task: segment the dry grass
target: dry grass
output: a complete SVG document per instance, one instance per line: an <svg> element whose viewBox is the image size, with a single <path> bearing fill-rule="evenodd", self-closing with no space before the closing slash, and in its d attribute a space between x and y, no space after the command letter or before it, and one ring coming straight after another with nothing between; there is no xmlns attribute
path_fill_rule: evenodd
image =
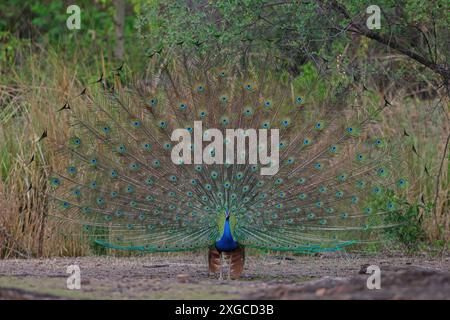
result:
<svg viewBox="0 0 450 320"><path fill-rule="evenodd" d="M429 241L443 241L448 244L450 237L450 217L449 213L450 207L449 180L449 149L446 145L450 132L449 111L450 101L442 91L443 98L425 101L402 98L401 91L396 97L392 97L393 106L385 115L383 120L384 126L383 131L393 136L404 136L404 127L412 139L411 151L405 159L408 169L409 181L413 182L409 189L408 200L412 203L419 203L422 207L420 211L422 226ZM412 149L413 144L417 154Z"/></svg>
<svg viewBox="0 0 450 320"><path fill-rule="evenodd" d="M12 76L9 84L3 84L2 96L3 102L8 99L8 95L15 90L20 94L14 96L14 110L9 109L8 118L2 117L0 150L2 175L0 183L0 201L2 210L0 218L0 241L1 247L0 256L6 257L19 252L25 255L39 256L62 255L81 255L86 253L87 247L80 237L69 236L73 230L67 230L68 226L61 227L60 222L52 219L48 208L49 200L46 194L49 174L54 170L61 170L64 164L56 149L51 147L62 143L68 136L70 130L64 115L56 112L62 104L67 95L74 95L81 90L81 84L76 81L77 75L76 63L64 63L52 54L43 53L31 57L24 66L11 71ZM48 138L38 142L43 132L47 132Z"/></svg>
<svg viewBox="0 0 450 320"><path fill-rule="evenodd" d="M48 177L52 171L61 171L65 166L64 160L54 146L61 145L71 135L65 112L55 112L63 105L66 98L76 96L84 88L78 79L91 75L99 75L105 68L102 58L96 63L98 67L88 70L76 58L72 61L66 62L53 53L42 52L30 56L25 65L14 66L8 71L9 77L3 77L0 88L0 258L7 258L15 256L81 256L89 253L89 245L77 226L71 226L53 218L46 193L48 186ZM420 202L422 194L426 204L436 204L434 208L423 209L421 222L429 241L443 241L448 243L450 236L448 157L444 155L445 141L449 134L448 114L449 101L416 101L402 98L400 94L391 98L394 106L383 120L387 134L402 135L404 125L415 137L415 145L420 157L412 155L406 159L410 170L410 181L416 182L407 197L414 203ZM45 130L49 137L38 143L38 139ZM429 174L423 172L426 164ZM440 178L437 184L437 176L440 171Z"/></svg>

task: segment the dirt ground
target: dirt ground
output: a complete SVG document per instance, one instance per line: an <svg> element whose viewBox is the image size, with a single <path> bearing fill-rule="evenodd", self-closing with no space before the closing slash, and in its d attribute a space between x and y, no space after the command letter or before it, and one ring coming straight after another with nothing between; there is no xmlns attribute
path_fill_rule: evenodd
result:
<svg viewBox="0 0 450 320"><path fill-rule="evenodd" d="M189 254L183 255L148 255L140 257L92 257L18 260L0 260L0 299L251 299L450 299L450 257L433 257L425 256L409 257L403 256L367 255L339 253L313 256L269 255L247 255L245 271L239 280L218 280L218 276L208 277L205 256ZM71 275L66 273L68 265L79 265L81 272L81 290L71 290L67 289L67 278ZM367 265L378 265L381 272L381 289L368 290L366 283L369 276L366 272Z"/></svg>

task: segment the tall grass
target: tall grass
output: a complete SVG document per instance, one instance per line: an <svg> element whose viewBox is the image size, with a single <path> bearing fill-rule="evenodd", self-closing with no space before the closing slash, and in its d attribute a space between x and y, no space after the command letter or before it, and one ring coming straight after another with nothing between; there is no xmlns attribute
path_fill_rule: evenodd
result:
<svg viewBox="0 0 450 320"><path fill-rule="evenodd" d="M0 164L1 168L0 199L1 214L0 219L0 256L7 257L18 253L29 256L80 255L86 254L87 246L81 236L73 236L81 233L74 227L53 219L48 207L49 200L46 194L50 171L63 169L64 162L54 146L61 145L69 135L70 128L66 115L57 112L68 96L74 96L81 91L83 86L79 81L89 75L102 73L91 66L88 70L75 59L71 61L65 61L53 52L40 51L32 54L20 66L13 66L8 72L8 77L2 79L0 145ZM48 136L45 140L37 142L45 131Z"/></svg>
<svg viewBox="0 0 450 320"><path fill-rule="evenodd" d="M47 194L48 178L52 171L62 171L67 165L55 146L62 146L69 136L71 130L67 113L57 112L63 105L68 97L74 97L82 91L85 82L95 80L103 71L112 69L101 56L90 59L90 66L83 65L83 53L68 60L52 51L31 51L21 65L9 66L0 82L0 258L23 256L73 256L93 253L88 237L84 236L80 227L53 218ZM426 236L426 243L442 243L445 247L450 239L449 228L450 220L448 155L444 156L445 140L449 134L448 113L449 101L421 101L403 97L400 91L395 97L388 97L393 105L380 120L387 135L401 136L405 127L414 140L419 157L412 152L403 160L408 164L409 180L414 182L407 196L410 203L417 204L419 215L418 221ZM382 100L383 93L371 93L362 103L377 103ZM47 133L47 138L38 142L43 132ZM439 184L436 178L440 170ZM429 173L424 172L425 165Z"/></svg>
<svg viewBox="0 0 450 320"><path fill-rule="evenodd" d="M435 249L442 250L448 249L450 237L449 168L449 151L446 144L450 131L450 127L448 119L448 101L437 99L427 101L393 98L393 106L383 114L383 131L389 136L398 137L408 141L410 151L405 154L405 158L398 159L406 163L408 179L410 183L406 196L407 200L412 206L409 211L405 213L405 217L422 229L427 244L431 244ZM414 225L398 231L405 233L400 236L408 241L408 232L410 232L413 240L418 228ZM403 94L399 92L399 98Z"/></svg>

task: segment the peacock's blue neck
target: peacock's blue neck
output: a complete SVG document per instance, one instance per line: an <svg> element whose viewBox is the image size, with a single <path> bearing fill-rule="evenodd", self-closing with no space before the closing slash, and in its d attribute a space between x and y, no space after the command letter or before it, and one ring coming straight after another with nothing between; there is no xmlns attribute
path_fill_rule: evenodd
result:
<svg viewBox="0 0 450 320"><path fill-rule="evenodd" d="M233 239L232 235L229 221L227 218L225 221L223 234L222 235L218 242L217 240L215 245L218 250L220 251L224 251L226 252L235 250L239 244Z"/></svg>

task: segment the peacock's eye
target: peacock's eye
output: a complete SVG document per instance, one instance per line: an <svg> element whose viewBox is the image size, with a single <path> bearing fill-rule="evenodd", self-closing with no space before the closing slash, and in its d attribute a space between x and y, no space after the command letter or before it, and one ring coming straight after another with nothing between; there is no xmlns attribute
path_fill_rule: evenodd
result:
<svg viewBox="0 0 450 320"><path fill-rule="evenodd" d="M151 100L150 98L150 105L152 106L156 106L158 101L156 98L152 98Z"/></svg>
<svg viewBox="0 0 450 320"><path fill-rule="evenodd" d="M153 166L155 167L159 167L160 165L160 161L158 160L153 160Z"/></svg>
<svg viewBox="0 0 450 320"><path fill-rule="evenodd" d="M51 181L51 185L55 187L59 186L61 183L60 179L58 178L52 178Z"/></svg>
<svg viewBox="0 0 450 320"><path fill-rule="evenodd" d="M70 144L75 147L79 147L81 144L81 139L77 137L74 137L70 139Z"/></svg>
<svg viewBox="0 0 450 320"><path fill-rule="evenodd" d="M399 179L398 182L398 186L401 187L405 187L407 186L407 182L406 180L402 178L403 179Z"/></svg>
<svg viewBox="0 0 450 320"><path fill-rule="evenodd" d="M132 170L136 170L140 168L140 165L137 163L134 163L130 164L130 169Z"/></svg>
<svg viewBox="0 0 450 320"><path fill-rule="evenodd" d="M69 167L68 167L67 171L69 174L73 174L77 173L77 171L76 167L72 166L71 166Z"/></svg>

